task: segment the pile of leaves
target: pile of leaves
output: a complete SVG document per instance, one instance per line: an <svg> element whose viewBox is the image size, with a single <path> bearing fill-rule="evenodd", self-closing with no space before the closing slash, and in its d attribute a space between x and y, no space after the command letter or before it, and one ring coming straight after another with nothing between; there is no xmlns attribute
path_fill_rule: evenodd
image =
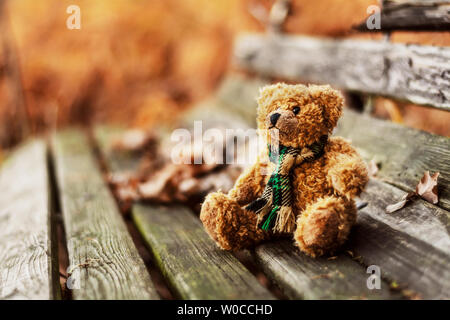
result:
<svg viewBox="0 0 450 320"><path fill-rule="evenodd" d="M15 120L13 112L21 100L25 100L26 116L32 133L76 123L84 125L94 122L111 122L143 128L164 122L170 123L178 113L207 96L214 90L226 71L234 36L243 30L254 31L262 30L259 24L247 11L247 0L224 0L220 1L198 0L155 0L151 1L107 0L51 1L0 1L0 6L6 2L4 22L8 27L6 32L2 24L0 35L0 72L0 91L0 145L17 132L10 124ZM79 5L81 13L81 30L70 30L66 28L67 7L73 4ZM19 69L23 88L8 85L12 67Z"/></svg>
<svg viewBox="0 0 450 320"><path fill-rule="evenodd" d="M186 150L186 154L181 163L174 163L167 152L168 147L161 143L162 138L153 131L133 130L125 133L113 144L112 151L122 154L126 153L137 160L138 164L136 170L109 173L108 180L111 185L116 196L119 200L122 209L125 213L134 201L147 201L155 203L183 203L197 208L202 199L210 192L220 190L227 193L232 187L234 182L242 171L243 167L237 164L220 164L219 161L208 163L194 164L194 159L198 152L204 152L193 144Z"/></svg>

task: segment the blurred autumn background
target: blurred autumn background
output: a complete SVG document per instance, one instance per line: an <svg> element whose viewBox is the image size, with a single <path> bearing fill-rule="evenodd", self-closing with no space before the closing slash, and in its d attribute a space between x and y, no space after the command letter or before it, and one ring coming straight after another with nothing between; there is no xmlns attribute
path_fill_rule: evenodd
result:
<svg viewBox="0 0 450 320"><path fill-rule="evenodd" d="M268 13L274 1L270 0L134 0L0 0L0 150L13 146L27 135L44 132L57 126L76 124L87 125L98 122L120 123L133 127L149 127L156 123L173 122L188 108L212 93L230 68L229 63L234 37L244 31L264 31ZM383 35L358 33L351 28L365 19L367 6L379 3L375 0L294 0L283 28L285 32L318 36L374 38L381 39ZM386 99L378 98L374 110L377 116L442 135L450 135L450 114L442 111L416 107ZM436 32L393 32L390 41L445 46L450 46L450 33ZM66 8L74 3L81 8L81 30L68 30Z"/></svg>

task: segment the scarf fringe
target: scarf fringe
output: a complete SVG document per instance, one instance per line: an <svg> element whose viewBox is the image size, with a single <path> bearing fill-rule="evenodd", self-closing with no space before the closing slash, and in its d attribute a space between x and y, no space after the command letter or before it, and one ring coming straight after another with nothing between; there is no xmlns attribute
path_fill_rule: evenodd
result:
<svg viewBox="0 0 450 320"><path fill-rule="evenodd" d="M279 210L273 230L274 232L285 233L291 233L295 231L296 223L295 215L291 207L288 207L284 206Z"/></svg>

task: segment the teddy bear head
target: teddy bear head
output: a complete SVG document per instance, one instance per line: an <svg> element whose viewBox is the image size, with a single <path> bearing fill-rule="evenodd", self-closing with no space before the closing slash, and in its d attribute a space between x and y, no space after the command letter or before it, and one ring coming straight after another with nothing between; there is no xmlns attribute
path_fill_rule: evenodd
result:
<svg viewBox="0 0 450 320"><path fill-rule="evenodd" d="M304 147L310 145L320 139L321 136L330 134L336 125L338 120L342 113L343 102L343 98L339 91L333 89L327 85L290 85L283 83L277 83L277 84L265 86L260 91L260 95L258 99L258 113L257 120L258 128L264 131L268 140L277 137L279 143L283 145L298 148Z"/></svg>

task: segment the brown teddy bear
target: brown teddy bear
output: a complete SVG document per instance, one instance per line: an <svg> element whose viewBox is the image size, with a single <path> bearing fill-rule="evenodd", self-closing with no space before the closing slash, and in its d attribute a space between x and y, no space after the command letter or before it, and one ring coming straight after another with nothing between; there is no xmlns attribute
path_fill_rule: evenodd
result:
<svg viewBox="0 0 450 320"><path fill-rule="evenodd" d="M243 249L278 235L286 235L293 234L297 246L304 252L314 257L331 253L344 243L356 218L357 212L353 198L361 193L368 180L367 166L347 141L339 137L329 137L342 112L343 98L340 93L329 86L308 85L309 86L278 83L262 88L258 100L258 114L257 119L258 129L264 130L269 150L262 153L254 164L244 171L228 194L218 192L209 194L203 203L200 217L207 231L220 247L226 250Z"/></svg>

